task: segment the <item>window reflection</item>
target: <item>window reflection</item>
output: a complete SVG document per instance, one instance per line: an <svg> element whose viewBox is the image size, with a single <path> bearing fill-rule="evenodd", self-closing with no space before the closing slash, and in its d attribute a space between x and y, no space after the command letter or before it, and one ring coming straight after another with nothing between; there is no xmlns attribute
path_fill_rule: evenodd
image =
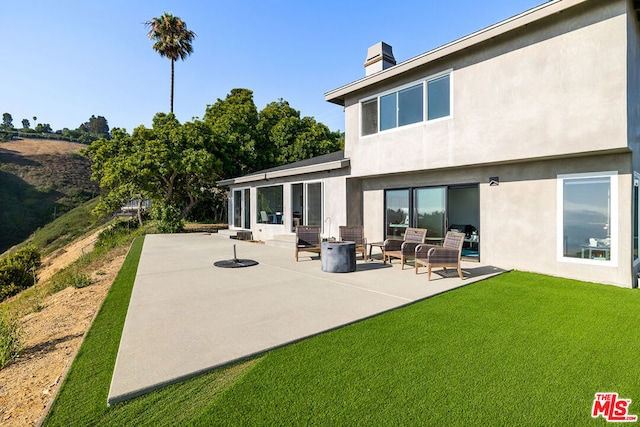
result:
<svg viewBox="0 0 640 427"><path fill-rule="evenodd" d="M409 227L409 190L387 190L385 194L386 211L385 214L386 234L387 238L394 239L403 239L407 227Z"/></svg>
<svg viewBox="0 0 640 427"><path fill-rule="evenodd" d="M282 184L277 186L265 187L258 188L256 192L257 196L257 223L281 224L283 220L283 188Z"/></svg>
<svg viewBox="0 0 640 427"><path fill-rule="evenodd" d="M611 194L610 189L611 181L610 177L599 177L595 178L587 178L565 179L563 183L563 230L564 240L563 245L565 257L593 259L600 260L610 260L611 238Z"/></svg>
<svg viewBox="0 0 640 427"><path fill-rule="evenodd" d="M450 115L450 79L448 75L428 82L427 90L428 96L428 103L427 108L428 120L432 120Z"/></svg>

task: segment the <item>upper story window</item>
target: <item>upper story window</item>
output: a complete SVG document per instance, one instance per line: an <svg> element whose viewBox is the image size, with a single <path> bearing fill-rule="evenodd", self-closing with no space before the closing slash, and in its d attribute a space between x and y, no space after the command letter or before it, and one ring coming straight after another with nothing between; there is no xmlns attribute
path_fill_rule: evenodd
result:
<svg viewBox="0 0 640 427"><path fill-rule="evenodd" d="M379 132L429 120L433 120L449 116L451 112L450 74L446 74L404 87L398 90L387 92L361 102L361 134L365 136Z"/></svg>
<svg viewBox="0 0 640 427"><path fill-rule="evenodd" d="M450 115L450 81L449 74L445 76L441 77L427 82L428 114L427 119L432 120L448 116Z"/></svg>

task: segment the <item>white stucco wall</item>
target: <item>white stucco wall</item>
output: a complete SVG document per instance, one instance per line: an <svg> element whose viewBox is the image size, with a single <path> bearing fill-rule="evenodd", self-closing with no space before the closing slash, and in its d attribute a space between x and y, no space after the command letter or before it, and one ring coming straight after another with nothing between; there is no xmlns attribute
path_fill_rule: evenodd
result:
<svg viewBox="0 0 640 427"><path fill-rule="evenodd" d="M359 176L510 161L607 150L625 149L627 145L626 103L627 31L626 1L611 2L588 2L588 9L583 5L511 33L406 75L402 79L384 83L353 94L346 99L346 140L345 155L352 160L352 176ZM453 100L451 118L407 126L360 138L359 100L383 91L424 78L452 68L451 81Z"/></svg>
<svg viewBox="0 0 640 427"><path fill-rule="evenodd" d="M293 235L292 226L292 198L291 185L297 183L322 182L323 210L323 222L322 233L323 237L337 237L339 225L346 225L346 212L345 208L346 190L346 171L333 171L283 178L254 182L248 184L232 186L231 190L250 187L251 207L251 230L254 239L263 241L276 239L280 236ZM273 224L257 223L257 187L283 185L283 224ZM230 209L229 216L229 229L243 229L243 227L233 227L233 213Z"/></svg>
<svg viewBox="0 0 640 427"><path fill-rule="evenodd" d="M426 171L409 174L363 179L364 226L367 239L371 241L384 240L384 189L479 183L480 211L480 263L508 269L515 269L627 287L632 287L631 239L631 190L632 180L630 172L631 158L629 154L577 158L569 160L540 161L508 165L473 167L431 172ZM557 176L563 174L602 172L612 170L618 171L617 232L618 259L615 265L605 267L597 263L587 264L558 259L558 207ZM488 176L499 176L500 182L498 186L488 186Z"/></svg>

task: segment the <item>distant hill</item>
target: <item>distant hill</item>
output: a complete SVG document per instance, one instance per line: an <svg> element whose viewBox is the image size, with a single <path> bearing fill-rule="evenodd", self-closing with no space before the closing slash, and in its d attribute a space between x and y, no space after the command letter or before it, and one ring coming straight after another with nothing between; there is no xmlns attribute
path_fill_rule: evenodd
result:
<svg viewBox="0 0 640 427"><path fill-rule="evenodd" d="M90 180L90 160L78 153L85 145L70 142L36 139L22 139L6 142L0 142L0 253L23 241L35 231L61 214L68 211L98 194L98 185Z"/></svg>

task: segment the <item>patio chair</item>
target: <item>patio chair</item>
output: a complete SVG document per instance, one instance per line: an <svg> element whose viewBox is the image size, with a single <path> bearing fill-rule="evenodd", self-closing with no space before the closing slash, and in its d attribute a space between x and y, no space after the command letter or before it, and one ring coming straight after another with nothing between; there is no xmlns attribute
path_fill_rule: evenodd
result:
<svg viewBox="0 0 640 427"><path fill-rule="evenodd" d="M446 233L444 241L442 246L434 245L418 245L415 249L415 270L417 275L419 264L427 266L428 270L428 281L431 277L431 272L433 267L442 267L446 273L446 267L456 267L459 275L460 279L464 279L461 269L460 263L460 259L465 236L465 233L451 231Z"/></svg>
<svg viewBox="0 0 640 427"><path fill-rule="evenodd" d="M365 261L367 261L366 251L367 241L364 235L364 228L361 226L339 226L339 241L351 241L355 242L356 246L356 253L361 252Z"/></svg>
<svg viewBox="0 0 640 427"><path fill-rule="evenodd" d="M295 252L296 262L299 258L298 256L299 252L315 252L321 255L321 234L319 226L298 226L296 229L296 248Z"/></svg>
<svg viewBox="0 0 640 427"><path fill-rule="evenodd" d="M392 257L401 259L402 270L407 259L415 257L415 249L417 245L424 244L427 233L427 229L419 228L407 228L405 232L403 241L390 239L385 240L383 247L383 261L385 264L388 257L390 264Z"/></svg>

